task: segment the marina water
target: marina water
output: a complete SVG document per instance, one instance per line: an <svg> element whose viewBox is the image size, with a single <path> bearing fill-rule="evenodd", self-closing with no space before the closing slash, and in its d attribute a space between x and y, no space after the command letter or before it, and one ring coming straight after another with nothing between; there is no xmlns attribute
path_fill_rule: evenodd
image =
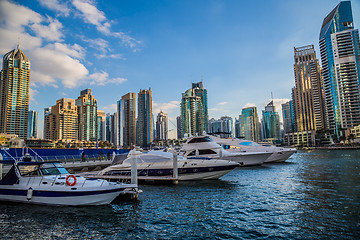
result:
<svg viewBox="0 0 360 240"><path fill-rule="evenodd" d="M27 239L31 238L44 239L101 239L105 238L114 239L275 239L354 239L360 236L360 151L344 150L315 150L313 151L300 151L292 156L286 163L264 165L259 167L237 168L219 180L183 182L176 186L152 185L141 185L143 191L137 202L119 201L108 206L75 208L71 207L54 207L1 203L0 208L0 239Z"/></svg>

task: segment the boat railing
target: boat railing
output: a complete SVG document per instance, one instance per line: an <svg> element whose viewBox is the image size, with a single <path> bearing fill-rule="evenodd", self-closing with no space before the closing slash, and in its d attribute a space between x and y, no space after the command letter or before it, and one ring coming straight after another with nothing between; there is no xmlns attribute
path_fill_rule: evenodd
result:
<svg viewBox="0 0 360 240"><path fill-rule="evenodd" d="M112 161L112 155L110 158L108 157L103 156L99 155L88 155L84 156L78 155L66 155L46 156L42 156L34 155L36 156L32 156L32 159L36 161L45 161L43 162L52 161L58 161L64 163L69 163L90 162L105 162ZM3 159L5 160L9 160L11 159L16 161L20 161L23 157L15 157L10 155L8 156L4 156Z"/></svg>

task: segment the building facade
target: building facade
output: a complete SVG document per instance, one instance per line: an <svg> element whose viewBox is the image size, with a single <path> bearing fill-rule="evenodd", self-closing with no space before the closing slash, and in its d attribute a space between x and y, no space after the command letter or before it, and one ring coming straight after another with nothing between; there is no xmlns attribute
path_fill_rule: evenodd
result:
<svg viewBox="0 0 360 240"><path fill-rule="evenodd" d="M323 89L320 77L320 69L319 62L316 56L314 45L302 46L294 49L294 64L295 86L293 89L293 103L296 125L296 131L300 132L324 129L325 125L324 119L323 94Z"/></svg>
<svg viewBox="0 0 360 240"><path fill-rule="evenodd" d="M245 138L245 139L258 142L259 140L260 142L260 125L258 116L257 109L256 107L247 107L249 108L244 108L242 109L242 113L239 117L239 124L240 136L246 137Z"/></svg>
<svg viewBox="0 0 360 240"><path fill-rule="evenodd" d="M358 30L354 28L351 5L351 1L341 1L325 18L322 25L319 39L322 67L322 71L325 101L326 127L333 135L337 142L342 134L343 136L343 129L350 128L360 124L360 58L359 35Z"/></svg>
<svg viewBox="0 0 360 240"><path fill-rule="evenodd" d="M121 110L119 111L123 111L122 115L123 137L123 146L126 147L130 147L136 144L136 94L134 93L127 93L126 95L122 96L121 100Z"/></svg>
<svg viewBox="0 0 360 240"><path fill-rule="evenodd" d="M17 48L5 54L3 58L3 65L0 77L0 133L15 134L23 139L27 137L28 131L28 120L29 98L30 68L30 62L26 55L18 47Z"/></svg>
<svg viewBox="0 0 360 240"><path fill-rule="evenodd" d="M278 140L281 138L280 131L280 125L279 116L277 112L275 110L275 106L273 105L273 101L271 101L266 107L265 105L265 110L262 111L262 135L263 133L262 139L265 140Z"/></svg>
<svg viewBox="0 0 360 240"><path fill-rule="evenodd" d="M222 138L229 138L233 136L233 122L232 118L227 116L224 116L217 120L216 120L213 118L209 120L207 133L220 136Z"/></svg>
<svg viewBox="0 0 360 240"><path fill-rule="evenodd" d="M105 123L106 119L105 112L101 110L97 110L97 133L98 141L105 141L106 139L106 134L105 127L106 127Z"/></svg>
<svg viewBox="0 0 360 240"><path fill-rule="evenodd" d="M156 134L155 139L158 140L167 140L168 138L168 115L162 111L159 111L161 112L157 115L156 128Z"/></svg>
<svg viewBox="0 0 360 240"><path fill-rule="evenodd" d="M91 93L91 89L86 89L82 91L81 90L80 95L76 101L77 110L78 114L78 140L95 141L98 139L97 132L98 134L97 121L97 101Z"/></svg>
<svg viewBox="0 0 360 240"><path fill-rule="evenodd" d="M28 131L27 138L32 138L30 137L37 138L37 128L38 112L32 110L28 112Z"/></svg>
<svg viewBox="0 0 360 240"><path fill-rule="evenodd" d="M186 92L182 94L181 107L181 122L182 126L181 128L182 138L186 134L194 135L201 134L205 131L207 131L208 118L207 95L207 90L203 88L203 81L196 83L192 83L192 88L187 90Z"/></svg>
<svg viewBox="0 0 360 240"><path fill-rule="evenodd" d="M183 135L182 136L181 128L182 124L181 123L181 116L177 116L176 120L177 126L177 139L181 139Z"/></svg>
<svg viewBox="0 0 360 240"><path fill-rule="evenodd" d="M50 111L50 109L45 107L44 130L44 136L46 140L55 140L53 141L61 140L70 141L74 140L78 140L78 118L77 107L74 99L63 98L56 101L56 105L52 106Z"/></svg>
<svg viewBox="0 0 360 240"><path fill-rule="evenodd" d="M283 104L282 103L282 107L283 123L284 133L290 133L295 132L294 117L293 102L291 99L290 101Z"/></svg>
<svg viewBox="0 0 360 240"><path fill-rule="evenodd" d="M150 90L140 90L138 94L138 115L136 127L137 137L137 145L138 145L143 148L149 148L153 140L153 125L152 102L152 95L151 88L148 89Z"/></svg>

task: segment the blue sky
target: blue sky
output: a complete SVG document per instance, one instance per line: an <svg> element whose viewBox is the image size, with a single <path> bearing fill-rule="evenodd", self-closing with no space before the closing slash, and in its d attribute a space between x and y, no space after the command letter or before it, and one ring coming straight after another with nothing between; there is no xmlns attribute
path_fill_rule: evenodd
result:
<svg viewBox="0 0 360 240"><path fill-rule="evenodd" d="M244 106L256 105L260 111L269 100L272 92L276 103L280 104L290 98L291 89L294 84L293 69L293 48L311 44L318 50L318 38L323 18L340 2L336 0L303 0L213 1L209 0L183 1L109 1L75 0L69 1L47 0L10 1L0 0L0 50L2 55L15 48L20 37L20 47L31 60L31 95L30 108L39 112L39 134L42 134L43 122L43 108L51 106L61 97L77 98L82 89L91 88L94 95L98 100L98 108L112 114L115 110L115 105L122 95L151 87L153 92L153 112L156 117L160 109L167 112L172 123L180 112L179 107L182 93L203 76L204 85L208 90L209 117L217 118L226 115L237 118ZM360 0L352 0L355 27L358 28L360 23ZM174 136L175 130L169 136Z"/></svg>

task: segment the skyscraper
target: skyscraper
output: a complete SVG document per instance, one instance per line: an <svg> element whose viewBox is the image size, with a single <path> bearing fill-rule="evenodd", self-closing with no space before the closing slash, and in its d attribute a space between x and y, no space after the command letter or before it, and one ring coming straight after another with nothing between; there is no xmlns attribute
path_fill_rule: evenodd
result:
<svg viewBox="0 0 360 240"><path fill-rule="evenodd" d="M192 83L192 88L187 90L186 92L182 94L181 107L181 121L182 127L181 131L183 137L185 133L193 135L197 134L201 134L205 131L207 131L208 118L207 95L207 90L203 88L203 81L196 83Z"/></svg>
<svg viewBox="0 0 360 240"><path fill-rule="evenodd" d="M128 93L125 95L123 95L120 101L121 105L120 109L124 112L121 114L122 118L123 136L123 143L124 147L130 147L136 144L136 94L134 93Z"/></svg>
<svg viewBox="0 0 360 240"><path fill-rule="evenodd" d="M283 104L282 105L282 109L283 121L284 133L291 133L295 131L294 119L293 102L292 100Z"/></svg>
<svg viewBox="0 0 360 240"><path fill-rule="evenodd" d="M32 110L28 112L28 131L27 138L33 137L36 138L37 136L37 128L38 112Z"/></svg>
<svg viewBox="0 0 360 240"><path fill-rule="evenodd" d="M159 111L161 112L157 115L156 128L156 137L154 137L158 140L167 140L168 138L168 118L167 114L162 111Z"/></svg>
<svg viewBox="0 0 360 240"><path fill-rule="evenodd" d="M226 116L222 116L220 119L216 120L213 118L209 120L208 127L208 133L210 134L214 134L218 135L222 138L228 138L233 136L233 121L231 117Z"/></svg>
<svg viewBox="0 0 360 240"><path fill-rule="evenodd" d="M299 132L315 130L324 129L323 93L322 85L320 79L320 71L319 62L316 56L314 45L309 45L304 47L294 48L294 58L295 62L294 64L295 86L293 89L293 102L296 119L295 119L297 128L296 131Z"/></svg>
<svg viewBox="0 0 360 240"><path fill-rule="evenodd" d="M341 1L326 17L323 22L319 38L320 51L321 55L323 80L325 100L326 127L338 138L342 129L357 126L360 122L360 59L359 34L357 29L354 29L351 5L351 1Z"/></svg>
<svg viewBox="0 0 360 240"><path fill-rule="evenodd" d="M150 144L153 140L153 126L152 103L152 95L151 88L148 89L150 90L140 90L138 94L138 116L136 129L137 135L137 145L138 145L143 148L148 148Z"/></svg>
<svg viewBox="0 0 360 240"><path fill-rule="evenodd" d="M86 89L82 91L81 90L80 95L76 101L77 110L78 114L78 128L79 126L78 133L79 135L78 140L95 141L98 139L97 134L97 101L91 93L91 89Z"/></svg>
<svg viewBox="0 0 360 240"><path fill-rule="evenodd" d="M19 49L19 45L17 48L5 54L3 58L3 67L1 71L0 82L0 133L16 134L21 138L27 138L29 99L30 66L30 62L26 55Z"/></svg>
<svg viewBox="0 0 360 240"><path fill-rule="evenodd" d="M104 141L106 140L105 127L105 121L106 117L105 116L105 112L101 110L97 110L97 132L98 140L100 141Z"/></svg>
<svg viewBox="0 0 360 240"><path fill-rule="evenodd" d="M242 113L243 114L239 115L239 120L240 136L244 136L247 140L255 141L259 141L260 139L259 119L258 117L257 108L255 107L247 107L249 108L244 108L242 109Z"/></svg>
<svg viewBox="0 0 360 240"><path fill-rule="evenodd" d="M262 127L263 139L271 139L276 140L280 139L280 125L279 116L277 112L275 110L275 106L273 105L273 101L271 101L271 102L266 105L268 106L265 106L265 110L262 111L263 118L262 119Z"/></svg>
<svg viewBox="0 0 360 240"><path fill-rule="evenodd" d="M181 139L182 138L181 127L182 123L181 125L181 116L177 116L176 120L177 124L177 139Z"/></svg>
<svg viewBox="0 0 360 240"><path fill-rule="evenodd" d="M49 109L45 109L45 113L44 126L45 126L44 133L45 139L52 140L78 140L78 120L77 107L74 99L63 98L56 101L56 105L52 106L50 112Z"/></svg>

